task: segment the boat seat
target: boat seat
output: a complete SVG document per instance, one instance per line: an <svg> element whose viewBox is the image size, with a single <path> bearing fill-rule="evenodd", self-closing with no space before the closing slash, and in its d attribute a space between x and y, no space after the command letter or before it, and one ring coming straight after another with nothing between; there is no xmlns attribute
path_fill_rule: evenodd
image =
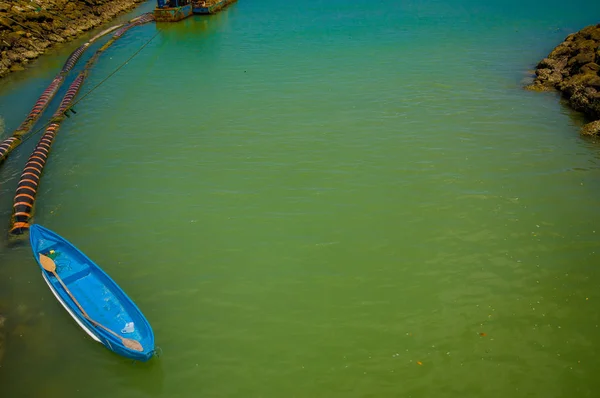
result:
<svg viewBox="0 0 600 398"><path fill-rule="evenodd" d="M65 284L69 284L74 282L79 279L80 279L86 276L90 273L90 269L85 269L72 274L64 278L63 281Z"/></svg>

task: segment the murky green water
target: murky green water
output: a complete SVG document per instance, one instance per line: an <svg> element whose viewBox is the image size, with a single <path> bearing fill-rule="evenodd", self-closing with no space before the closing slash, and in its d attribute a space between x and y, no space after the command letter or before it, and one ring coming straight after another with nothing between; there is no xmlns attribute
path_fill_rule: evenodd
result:
<svg viewBox="0 0 600 398"><path fill-rule="evenodd" d="M38 137L28 141L0 167L0 287L0 303L7 305L7 348L0 372L2 397L531 397L594 397L597 391L599 318L600 146L577 135L582 120L562 105L556 95L522 91L527 72L567 34L595 21L600 6L577 7L557 2L542 9L512 2L381 1L368 6L339 1L281 4L272 0L240 1L226 11L210 18L196 17L177 24L151 24L131 30L101 57L81 93L89 91L156 34L144 50L79 104L59 132L39 190L35 221L60 233L100 264L133 298L153 325L162 356L142 365L121 358L88 339L48 291L27 245L8 246L5 239L18 176ZM10 133L20 122L78 42L39 60L34 68L0 82L0 112ZM133 14L153 8L151 1Z"/></svg>

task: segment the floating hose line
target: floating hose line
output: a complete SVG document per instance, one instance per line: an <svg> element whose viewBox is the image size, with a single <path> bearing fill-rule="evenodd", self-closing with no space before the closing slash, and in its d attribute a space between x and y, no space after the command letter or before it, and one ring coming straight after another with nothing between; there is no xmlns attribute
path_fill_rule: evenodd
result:
<svg viewBox="0 0 600 398"><path fill-rule="evenodd" d="M157 33L139 49L132 56L76 102L73 101L88 74L90 69L99 56L103 52L127 31L131 28L154 20L154 16L150 13L135 18L134 22L121 27L106 44L101 47L87 62L83 69L69 87L60 105L48 123L45 132L30 156L20 177L13 203L13 211L9 232L9 236L18 236L28 232L33 213L36 196L44 167L48 159L51 147L62 122L70 111L74 113L73 106L84 98L130 61L136 55L156 37ZM4 143L0 143L0 150L2 150ZM12 139L19 140L15 137L10 137L7 141Z"/></svg>
<svg viewBox="0 0 600 398"><path fill-rule="evenodd" d="M152 13L146 13L132 19L128 22L115 25L104 30L93 37L70 54L58 75L53 80L41 95L28 115L18 128L13 132L12 136L0 142L0 163L18 146L23 142L22 138L29 133L57 92L64 82L66 77L76 64L86 49L93 43L102 37L118 29L112 39L113 41L122 36L130 28L150 21L154 19Z"/></svg>
<svg viewBox="0 0 600 398"><path fill-rule="evenodd" d="M12 220L11 220L12 226L9 233L15 235L20 235L29 228L29 221L33 212L33 208L42 172L48 158L51 147L60 126L60 120L50 123L27 162L20 178L14 199ZM61 118L67 108L80 88L85 76L83 71L73 82L70 86L53 118Z"/></svg>

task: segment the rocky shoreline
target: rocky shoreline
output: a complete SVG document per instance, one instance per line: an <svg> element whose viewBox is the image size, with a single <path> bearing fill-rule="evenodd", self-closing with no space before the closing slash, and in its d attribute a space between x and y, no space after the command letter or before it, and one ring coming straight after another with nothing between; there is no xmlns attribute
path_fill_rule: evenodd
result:
<svg viewBox="0 0 600 398"><path fill-rule="evenodd" d="M0 1L0 78L13 71L23 70L26 64L50 49L53 45L75 39L85 32L111 20L118 15L135 7L146 0L81 0L77 1L67 0L11 0L9 1Z"/></svg>
<svg viewBox="0 0 600 398"><path fill-rule="evenodd" d="M558 90L573 109L583 112L592 121L582 127L582 135L600 135L600 24L588 26L576 33L571 34L537 65L535 72L536 76L532 84L525 87L528 89L538 91Z"/></svg>

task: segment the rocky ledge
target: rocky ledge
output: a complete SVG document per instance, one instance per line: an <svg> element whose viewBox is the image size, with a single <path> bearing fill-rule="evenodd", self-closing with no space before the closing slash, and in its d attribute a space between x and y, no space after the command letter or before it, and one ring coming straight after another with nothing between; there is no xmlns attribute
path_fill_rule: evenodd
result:
<svg viewBox="0 0 600 398"><path fill-rule="evenodd" d="M527 89L539 91L559 90L572 108L583 113L593 121L583 126L582 134L591 135L600 135L600 24L588 26L576 33L571 34L545 58L537 66L535 72L536 76L532 84L528 85Z"/></svg>
<svg viewBox="0 0 600 398"><path fill-rule="evenodd" d="M145 0L10 0L0 2L0 78L11 72L24 69L24 65L49 49L55 44L71 40L85 32L110 20L122 12L130 10Z"/></svg>

